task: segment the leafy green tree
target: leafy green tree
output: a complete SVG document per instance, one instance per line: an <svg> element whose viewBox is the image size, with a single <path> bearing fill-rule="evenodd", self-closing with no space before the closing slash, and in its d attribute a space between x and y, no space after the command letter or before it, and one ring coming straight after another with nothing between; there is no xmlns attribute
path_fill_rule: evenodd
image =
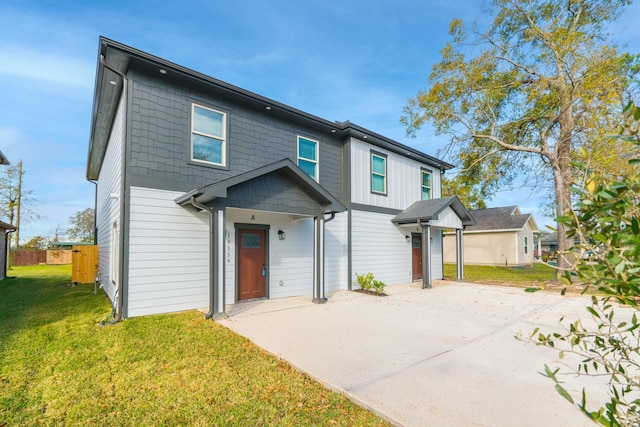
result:
<svg viewBox="0 0 640 427"><path fill-rule="evenodd" d="M570 353L579 356L579 365L571 369L574 374L606 377L609 381L610 401L596 410L588 410L585 390L580 397L572 396L563 386L558 377L559 368L554 369L545 365L545 375L553 380L558 392L594 420L605 426L637 426L640 420L640 322L638 314L640 293L640 158L628 161L632 173L617 180L607 179L598 174L594 175L579 162L575 166L586 175L582 184L573 188L580 199L572 213L559 217L558 221L567 227L569 237L578 236L581 243L574 248L582 254L588 253L593 261L578 257L575 273L581 282L597 290L586 309L592 321L561 321L563 330L551 333L541 333L534 329L531 339L538 344L561 350L560 356ZM640 148L639 130L640 108L630 104L625 111L626 120L617 138ZM564 280L569 283L575 281L568 272ZM631 308L622 311L619 306Z"/></svg>
<svg viewBox="0 0 640 427"><path fill-rule="evenodd" d="M571 206L571 186L576 178L572 163L579 148L603 141L597 130L625 104L624 98L637 72L636 58L619 52L615 45L607 41L607 29L631 0L489 0L486 13L493 18L486 29L466 25L457 18L450 23L451 42L443 48L441 61L433 66L429 90L419 92L406 106L403 121L411 135L427 122L439 133L451 134L451 141L447 150L459 158L462 168L460 175L481 188L480 193L490 195L527 171L535 171L553 182L556 216L563 215ZM567 255L560 258L560 267L570 268L571 258L567 250L572 245L563 223L558 223L558 249Z"/></svg>
<svg viewBox="0 0 640 427"><path fill-rule="evenodd" d="M487 193L483 193L481 188L476 185L471 185L465 180L463 176L457 176L451 180L443 176L442 177L442 196L444 197L456 195L464 205L471 209L484 209L487 207L484 199Z"/></svg>
<svg viewBox="0 0 640 427"><path fill-rule="evenodd" d="M65 231L69 239L84 242L90 242L94 240L95 216L94 209L88 208L84 210L76 212L76 214L69 219L70 223L70 227Z"/></svg>
<svg viewBox="0 0 640 427"><path fill-rule="evenodd" d="M46 250L49 242L49 239L43 236L35 236L28 241L24 244L22 245L22 249L37 250Z"/></svg>

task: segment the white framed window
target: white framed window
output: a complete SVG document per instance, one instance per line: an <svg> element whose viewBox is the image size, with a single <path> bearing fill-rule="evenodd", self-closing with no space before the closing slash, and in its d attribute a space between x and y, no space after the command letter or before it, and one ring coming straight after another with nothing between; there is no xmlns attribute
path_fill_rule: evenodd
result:
<svg viewBox="0 0 640 427"><path fill-rule="evenodd" d="M319 181L319 142L305 137L297 136L297 162L298 166L312 178L317 181Z"/></svg>
<svg viewBox="0 0 640 427"><path fill-rule="evenodd" d="M208 163L221 166L226 166L226 153L227 149L226 132L226 113L195 104L192 104L191 127L191 159L195 161Z"/></svg>
<svg viewBox="0 0 640 427"><path fill-rule="evenodd" d="M119 252L120 254L119 245L119 239L118 226L117 222L114 222L112 227L111 236L111 279L113 283L117 283L119 276Z"/></svg>
<svg viewBox="0 0 640 427"><path fill-rule="evenodd" d="M387 156L381 153L371 151L371 193L387 195Z"/></svg>
<svg viewBox="0 0 640 427"><path fill-rule="evenodd" d="M433 198L432 191L432 172L423 168L421 171L421 200L429 200Z"/></svg>
<svg viewBox="0 0 640 427"><path fill-rule="evenodd" d="M528 254L528 237L526 236L524 236L524 253L527 254Z"/></svg>

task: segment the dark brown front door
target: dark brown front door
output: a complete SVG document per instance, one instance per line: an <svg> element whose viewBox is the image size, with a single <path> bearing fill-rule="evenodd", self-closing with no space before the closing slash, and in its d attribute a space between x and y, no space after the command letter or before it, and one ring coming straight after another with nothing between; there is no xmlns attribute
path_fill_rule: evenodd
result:
<svg viewBox="0 0 640 427"><path fill-rule="evenodd" d="M238 229L238 284L239 300L243 300L266 297L266 230L252 229Z"/></svg>
<svg viewBox="0 0 640 427"><path fill-rule="evenodd" d="M412 234L412 276L413 280L418 280L422 279L422 236L419 234Z"/></svg>

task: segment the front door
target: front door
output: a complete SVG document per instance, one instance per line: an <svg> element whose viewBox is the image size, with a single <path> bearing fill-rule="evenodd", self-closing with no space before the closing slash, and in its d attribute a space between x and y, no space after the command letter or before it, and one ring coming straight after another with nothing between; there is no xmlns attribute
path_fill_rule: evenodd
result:
<svg viewBox="0 0 640 427"><path fill-rule="evenodd" d="M238 229L238 296L239 300L262 298L266 296L266 277L267 273L266 258L266 230L262 229Z"/></svg>
<svg viewBox="0 0 640 427"><path fill-rule="evenodd" d="M411 241L412 239L412 277L413 281L422 279L422 234L412 234Z"/></svg>

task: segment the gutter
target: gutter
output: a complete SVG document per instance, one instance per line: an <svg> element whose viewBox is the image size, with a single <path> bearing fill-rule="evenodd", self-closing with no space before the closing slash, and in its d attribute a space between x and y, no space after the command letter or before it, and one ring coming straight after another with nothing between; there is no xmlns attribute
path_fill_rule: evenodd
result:
<svg viewBox="0 0 640 427"><path fill-rule="evenodd" d="M127 104L126 100L128 88L128 81L126 75L117 70L106 63L104 55L100 54L100 63L106 68L119 76L123 79L123 85L122 92L125 97L124 109L123 113L124 117L123 130L124 139L121 151L121 164L122 170L121 177L120 200L120 213L119 217L120 231L120 236L119 243L120 247L118 253L119 260L118 267L118 277L116 293L114 293L114 297L117 295L116 317L110 321L111 325L123 320L123 314L122 316L124 295L122 291L124 272L124 259L125 245L124 232L125 210L126 176L126 158L127 120Z"/></svg>
<svg viewBox="0 0 640 427"><path fill-rule="evenodd" d="M209 319L213 318L215 311L216 296L217 290L214 281L215 277L214 262L217 256L217 251L215 243L215 239L216 219L215 210L196 201L196 197L202 192L196 192L194 191L189 200L191 205L198 209L206 211L209 215L209 240L211 253L209 265L209 311L204 315L205 319Z"/></svg>

